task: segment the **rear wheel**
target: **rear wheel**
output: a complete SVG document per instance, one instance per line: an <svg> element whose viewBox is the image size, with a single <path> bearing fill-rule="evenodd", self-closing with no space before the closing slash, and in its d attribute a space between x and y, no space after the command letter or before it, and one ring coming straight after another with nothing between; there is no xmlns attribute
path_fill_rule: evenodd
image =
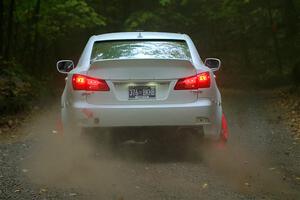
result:
<svg viewBox="0 0 300 200"><path fill-rule="evenodd" d="M63 137L65 140L69 140L75 138L77 138L80 134L80 128L76 126L75 125L74 121L73 121L71 112L65 106L61 111L61 115L62 133Z"/></svg>

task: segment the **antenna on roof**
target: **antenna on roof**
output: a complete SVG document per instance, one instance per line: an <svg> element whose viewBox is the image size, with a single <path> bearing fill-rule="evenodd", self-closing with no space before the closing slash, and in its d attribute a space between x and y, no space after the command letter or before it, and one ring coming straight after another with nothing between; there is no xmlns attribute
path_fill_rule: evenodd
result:
<svg viewBox="0 0 300 200"><path fill-rule="evenodd" d="M141 32L139 32L138 37L139 38L143 38Z"/></svg>

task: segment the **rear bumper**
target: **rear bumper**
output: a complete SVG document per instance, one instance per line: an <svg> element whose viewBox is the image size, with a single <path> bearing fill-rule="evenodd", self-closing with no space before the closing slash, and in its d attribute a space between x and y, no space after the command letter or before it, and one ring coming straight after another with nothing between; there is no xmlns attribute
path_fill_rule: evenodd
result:
<svg viewBox="0 0 300 200"><path fill-rule="evenodd" d="M74 122L81 127L128 127L133 126L137 127L142 126L205 126L207 130L214 129L213 132L216 132L219 128L220 124L218 119L219 111L221 119L221 112L215 107L219 107L216 104L212 103L210 99L199 99L198 101L186 104L175 104L153 105L94 105L83 102L74 103L68 112L74 124Z"/></svg>

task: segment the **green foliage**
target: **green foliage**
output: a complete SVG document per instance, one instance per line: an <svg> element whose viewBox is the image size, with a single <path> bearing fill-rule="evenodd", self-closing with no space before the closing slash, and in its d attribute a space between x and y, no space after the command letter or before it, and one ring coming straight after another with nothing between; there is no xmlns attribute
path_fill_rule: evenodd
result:
<svg viewBox="0 0 300 200"><path fill-rule="evenodd" d="M165 6L171 4L172 0L159 0L159 3L163 6Z"/></svg>
<svg viewBox="0 0 300 200"><path fill-rule="evenodd" d="M8 32L4 32L3 38L0 38L1 42L4 41L4 47L0 47L0 59L3 54L3 50L9 45L11 49L5 62L2 58L0 64L0 110L5 113L10 112L16 112L25 108L34 99L46 89L41 88L42 79L49 77L47 74L53 67L53 63L48 61L56 54L59 39L76 35L77 32L94 28L104 27L106 24L106 19L92 8L85 0L39 0L15 1L15 7L10 7L10 0L4 2L5 9L3 14L4 19L1 23L3 31L9 26L8 22L9 14L12 10L13 34L13 40L5 40L8 36Z"/></svg>
<svg viewBox="0 0 300 200"><path fill-rule="evenodd" d="M34 99L36 96L33 83L34 83L34 79L28 74L24 71L22 66L18 64L14 61L7 62L7 61L0 60L1 67L0 70L0 109L2 112L0 115L10 112L16 112L20 110L24 110L28 106L30 101Z"/></svg>
<svg viewBox="0 0 300 200"><path fill-rule="evenodd" d="M223 76L250 77L256 77L259 73L259 80L264 81L274 82L279 78L286 80L292 79L297 80L299 76L294 76L296 70L299 75L300 51L300 0L294 0L160 0L50 0L37 0L15 1L15 8L10 8L10 0L3 1L4 8L2 17L0 40L1 44L0 57L4 55L4 50L10 47L6 62L0 61L0 109L13 109L23 106L38 93L44 90L36 89L40 82L41 77L54 76L54 67L55 61L61 58L68 58L77 59L87 39L93 34L99 34L107 32L144 30L151 31L181 32L191 35L199 51L202 58L209 57L221 57L223 65ZM8 35L8 27L12 27L12 35ZM9 19L12 10L13 16ZM9 24L10 20L14 24Z"/></svg>
<svg viewBox="0 0 300 200"><path fill-rule="evenodd" d="M137 30L141 27L150 28L154 30L156 30L158 29L160 25L156 22L160 20L159 16L155 15L153 12L147 11L139 11L133 14L126 20L125 25L129 31Z"/></svg>
<svg viewBox="0 0 300 200"><path fill-rule="evenodd" d="M132 13L128 16L126 22L125 20L124 26L127 31L143 30L148 31L157 31L176 32L180 32L189 28L187 27L192 25L193 21L192 19L186 16L177 9L181 7L180 6L183 1L175 2L171 0L162 1L162 0L158 2L162 5L156 9L151 11L149 10L140 10ZM181 30L177 29L181 26ZM172 6L173 4L177 6Z"/></svg>
<svg viewBox="0 0 300 200"><path fill-rule="evenodd" d="M189 0L182 0L178 1L174 0L159 0L159 4L163 6L167 6L175 3L179 3L181 5L186 5L187 4Z"/></svg>
<svg viewBox="0 0 300 200"><path fill-rule="evenodd" d="M50 39L55 39L60 36L66 35L70 31L77 29L84 29L97 26L106 26L105 18L100 15L83 0L70 0L62 1L58 0L54 0L43 4L42 9L42 14L39 29L40 32L43 33L43 37Z"/></svg>

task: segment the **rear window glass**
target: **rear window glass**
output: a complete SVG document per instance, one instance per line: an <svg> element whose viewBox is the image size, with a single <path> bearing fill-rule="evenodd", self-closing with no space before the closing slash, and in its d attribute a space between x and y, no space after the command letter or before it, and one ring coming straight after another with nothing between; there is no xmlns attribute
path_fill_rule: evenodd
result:
<svg viewBox="0 0 300 200"><path fill-rule="evenodd" d="M157 59L174 59L191 60L191 57L189 49L185 41L177 40L134 40L136 41L128 40L124 40L122 41L103 41L94 43L91 59L91 61L95 61L105 59L144 59L148 58Z"/></svg>

